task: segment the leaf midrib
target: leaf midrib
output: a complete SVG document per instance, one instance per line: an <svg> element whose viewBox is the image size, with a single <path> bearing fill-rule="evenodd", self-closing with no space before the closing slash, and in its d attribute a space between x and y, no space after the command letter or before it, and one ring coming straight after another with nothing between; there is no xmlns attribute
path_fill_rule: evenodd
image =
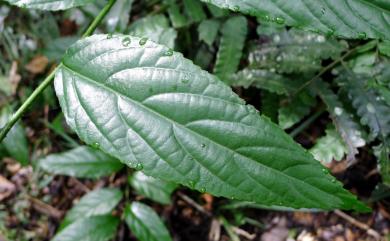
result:
<svg viewBox="0 0 390 241"><path fill-rule="evenodd" d="M311 185L311 184L292 176L290 176L278 170L268 166L249 157L243 155L203 135L194 131L179 123L144 105L140 102L122 94L116 91L101 83L94 80L89 77L82 74L72 69L63 62L62 63L63 67L76 75L80 76L83 79L89 82L97 85L102 88L103 88L109 92L113 93L131 101L132 102L144 108L169 122L173 123L200 137L208 140L216 145L228 150L228 151L241 156L250 160L273 172L279 173L280 175L284 176L288 179L298 182L302 183L310 188L316 189L328 196L332 196L331 194L319 188L315 185ZM255 184L262 186L257 180L255 180ZM337 196L338 200L342 202L341 198ZM248 175L245 171L242 172ZM266 189L270 189L268 186Z"/></svg>

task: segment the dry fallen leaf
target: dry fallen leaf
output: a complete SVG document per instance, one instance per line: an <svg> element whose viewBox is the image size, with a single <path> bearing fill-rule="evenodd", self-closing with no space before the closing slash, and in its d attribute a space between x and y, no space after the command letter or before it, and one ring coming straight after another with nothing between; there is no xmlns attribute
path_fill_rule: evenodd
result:
<svg viewBox="0 0 390 241"><path fill-rule="evenodd" d="M34 57L25 67L30 73L35 74L43 73L47 66L49 62L48 58L46 56L40 55L38 55Z"/></svg>
<svg viewBox="0 0 390 241"><path fill-rule="evenodd" d="M15 185L11 182L9 181L4 177L0 175L0 201L1 201L10 196L15 190Z"/></svg>

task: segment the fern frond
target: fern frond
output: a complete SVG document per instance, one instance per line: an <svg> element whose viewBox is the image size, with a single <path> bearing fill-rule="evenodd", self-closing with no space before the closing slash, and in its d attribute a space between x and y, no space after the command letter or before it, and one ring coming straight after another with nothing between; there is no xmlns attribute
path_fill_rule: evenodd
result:
<svg viewBox="0 0 390 241"><path fill-rule="evenodd" d="M235 16L230 18L223 24L221 32L222 34L214 70L214 73L218 76L223 80L225 80L227 76L236 72L242 55L242 52L246 38L247 32L247 21L245 17L239 16Z"/></svg>

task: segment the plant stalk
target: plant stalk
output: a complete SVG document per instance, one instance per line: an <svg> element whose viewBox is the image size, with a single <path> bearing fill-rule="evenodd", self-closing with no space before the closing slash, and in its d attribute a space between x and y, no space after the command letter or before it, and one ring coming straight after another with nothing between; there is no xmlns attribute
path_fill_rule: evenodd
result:
<svg viewBox="0 0 390 241"><path fill-rule="evenodd" d="M7 134L15 124L22 116L27 110L35 100L46 88L46 87L50 85L54 79L55 74L58 69L62 66L62 62L53 70L33 92L12 116L6 124L0 131L0 142L5 138ZM109 1L92 22L82 36L82 38L92 35L95 30L110 10L116 1L117 0L109 0Z"/></svg>

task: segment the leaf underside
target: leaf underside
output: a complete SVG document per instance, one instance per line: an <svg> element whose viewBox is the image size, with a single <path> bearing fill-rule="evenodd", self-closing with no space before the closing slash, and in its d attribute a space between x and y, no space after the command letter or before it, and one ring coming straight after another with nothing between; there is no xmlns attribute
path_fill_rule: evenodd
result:
<svg viewBox="0 0 390 241"><path fill-rule="evenodd" d="M278 23L327 34L349 38L375 38L390 39L390 2L375 0L345 0L343 1L335 0L237 0L201 0L212 4L222 8L226 8L254 16L260 17L264 20L269 21L274 21Z"/></svg>
<svg viewBox="0 0 390 241"><path fill-rule="evenodd" d="M131 167L142 169L145 174L168 181L180 183L201 191L206 191L214 195L256 202L266 205L274 204L291 207L329 209L337 208L367 210L355 197L345 190L341 186L310 154L299 146L285 133L266 118L261 117L253 107L245 104L231 89L214 76L202 70L180 54L150 41L141 46L137 37L96 35L78 42L69 49L63 59L63 65L56 74L55 88L68 123L86 143L98 146L104 151L116 157Z"/></svg>

